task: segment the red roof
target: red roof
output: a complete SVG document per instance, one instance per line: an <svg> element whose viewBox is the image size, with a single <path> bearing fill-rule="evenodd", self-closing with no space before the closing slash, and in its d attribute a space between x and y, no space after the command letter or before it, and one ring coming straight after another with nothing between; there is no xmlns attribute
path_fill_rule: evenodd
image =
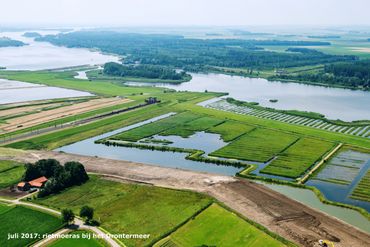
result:
<svg viewBox="0 0 370 247"><path fill-rule="evenodd" d="M44 183L48 180L46 177L42 176L43 177L40 177L29 182L29 184L33 187L42 187Z"/></svg>
<svg viewBox="0 0 370 247"><path fill-rule="evenodd" d="M20 187L24 187L26 184L26 182L20 182L20 184L19 182L17 186Z"/></svg>

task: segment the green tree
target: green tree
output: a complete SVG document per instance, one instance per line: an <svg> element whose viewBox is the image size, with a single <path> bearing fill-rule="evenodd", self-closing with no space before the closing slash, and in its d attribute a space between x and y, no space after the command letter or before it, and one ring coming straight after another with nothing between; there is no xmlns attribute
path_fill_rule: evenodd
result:
<svg viewBox="0 0 370 247"><path fill-rule="evenodd" d="M62 221L68 224L69 224L73 223L75 216L72 210L70 209L64 209L61 211L61 215Z"/></svg>
<svg viewBox="0 0 370 247"><path fill-rule="evenodd" d="M80 211L80 217L85 218L86 220L86 222L88 222L93 219L94 211L95 210L91 207L87 206L83 206Z"/></svg>

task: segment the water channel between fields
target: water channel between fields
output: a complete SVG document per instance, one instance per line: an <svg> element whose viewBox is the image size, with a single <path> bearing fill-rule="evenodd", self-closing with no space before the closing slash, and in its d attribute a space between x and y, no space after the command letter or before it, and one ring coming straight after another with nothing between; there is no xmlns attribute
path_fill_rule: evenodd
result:
<svg viewBox="0 0 370 247"><path fill-rule="evenodd" d="M134 148L115 146L107 146L103 144L96 144L95 141L156 121L173 115L175 113L169 113L135 124L128 126L100 135L69 145L56 149L58 151L83 155L93 156L144 163L153 165L197 171L214 173L233 176L242 169L230 166L218 165L200 162L191 161L185 159L187 153L165 152L154 150L145 150ZM274 190L286 195L307 205L325 212L359 228L370 233L370 222L359 213L353 210L323 204L312 191L304 189L292 188L288 186L267 184L267 186ZM212 134L203 132L199 132L187 138L183 138L178 136L165 136L155 135L152 139L171 141L166 145L175 147L199 149L205 151L207 154L228 144L222 140L218 134ZM253 172L260 175L269 176L258 172L267 164L254 163L259 167ZM324 192L325 196L327 196L325 189ZM152 143L149 145L157 145Z"/></svg>

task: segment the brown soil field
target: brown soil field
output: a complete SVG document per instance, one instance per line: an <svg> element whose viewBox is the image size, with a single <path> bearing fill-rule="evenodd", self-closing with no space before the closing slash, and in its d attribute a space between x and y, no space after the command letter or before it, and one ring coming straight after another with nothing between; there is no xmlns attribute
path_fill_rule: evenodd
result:
<svg viewBox="0 0 370 247"><path fill-rule="evenodd" d="M42 108L51 107L55 107L60 106L63 104L61 103L49 103L51 104L47 104L39 105L29 106L14 108L2 110L0 108L0 117L8 116L30 112L38 111L44 109Z"/></svg>
<svg viewBox="0 0 370 247"><path fill-rule="evenodd" d="M98 173L116 180L128 181L156 186L178 189L186 189L206 193L212 196L230 208L242 215L264 226L271 231L302 246L318 246L318 239L327 239L334 242L336 247L357 247L370 246L370 235L352 226L326 214L306 206L301 203L291 199L264 186L245 179L219 175L182 170L142 164L138 163L62 153L50 151L30 151L14 155L10 152L7 158L23 162L33 162L41 158L54 158L63 163L67 161L79 161L84 164L88 172Z"/></svg>
<svg viewBox="0 0 370 247"><path fill-rule="evenodd" d="M83 113L105 107L126 103L132 101L128 99L112 98L97 98L89 101L71 105L55 109L49 110L44 111L8 120L7 123L0 126L4 132L10 132L21 129L26 128L40 124L46 122L58 119Z"/></svg>

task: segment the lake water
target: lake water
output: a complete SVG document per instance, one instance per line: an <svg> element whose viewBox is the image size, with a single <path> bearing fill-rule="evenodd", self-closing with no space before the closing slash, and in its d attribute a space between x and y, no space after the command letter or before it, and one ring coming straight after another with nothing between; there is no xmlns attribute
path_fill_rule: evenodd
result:
<svg viewBox="0 0 370 247"><path fill-rule="evenodd" d="M167 114L122 128L69 145L56 149L56 151L61 151L69 153L92 156L96 156L113 159L130 161L173 168L177 168L203 172L207 172L233 176L241 169L230 166L218 165L188 160L184 158L189 154L185 153L168 152L145 150L134 148L116 146L107 146L103 144L96 144L95 141L141 126L148 123L162 119L171 115L172 114ZM157 136L158 139L167 139L173 142L172 146L187 148L196 148L202 146L204 147L206 143L210 143L208 147L209 152L213 151L225 145L218 135L201 132L194 135L188 138L183 138L175 136Z"/></svg>
<svg viewBox="0 0 370 247"><path fill-rule="evenodd" d="M251 78L210 73L212 74L192 74L192 80L178 85L157 83L153 85L174 89L181 91L192 91L203 92L206 90L216 92L228 92L229 96L239 100L254 102L258 102L262 106L288 110L297 110L318 112L325 115L328 119L339 119L347 121L370 119L370 91L364 91L308 85L304 84L273 81L269 81L261 78ZM147 84L130 82L129 85L149 85ZM278 99L277 103L271 103L269 99Z"/></svg>
<svg viewBox="0 0 370 247"><path fill-rule="evenodd" d="M0 79L0 104L4 104L22 102L36 100L52 99L63 98L75 97L92 96L92 94L85 92L55 87L50 87L42 85L22 82L3 79Z"/></svg>
<svg viewBox="0 0 370 247"><path fill-rule="evenodd" d="M36 42L31 38L23 37L24 32L0 32L0 37L9 37L13 39L22 41L30 45L28 45L21 47L6 47L0 48L0 67L5 67L9 70L38 70L60 68L81 65L89 65L102 64L113 61L119 61L119 57L115 56L102 54L99 52L94 51L94 52L87 49L75 48L58 47L46 42ZM50 34L55 34L59 32L45 31L35 31L43 35Z"/></svg>

